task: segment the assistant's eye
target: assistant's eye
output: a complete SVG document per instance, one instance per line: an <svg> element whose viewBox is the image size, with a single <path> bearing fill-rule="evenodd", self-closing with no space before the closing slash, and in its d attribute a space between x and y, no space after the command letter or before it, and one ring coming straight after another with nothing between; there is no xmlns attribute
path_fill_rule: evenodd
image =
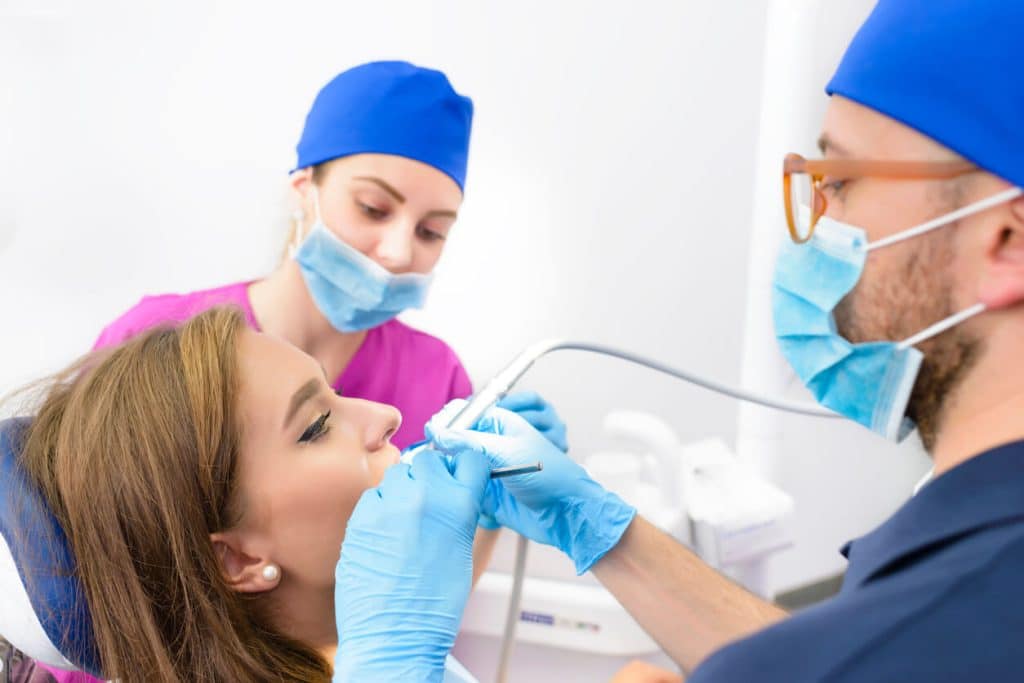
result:
<svg viewBox="0 0 1024 683"><path fill-rule="evenodd" d="M356 203L359 210L371 219L378 220L385 218L388 214L387 209L382 209L372 205L357 201Z"/></svg>
<svg viewBox="0 0 1024 683"><path fill-rule="evenodd" d="M332 411L328 411L321 415L303 432L298 441L300 443L314 442L329 431L329 426L327 423Z"/></svg>
<svg viewBox="0 0 1024 683"><path fill-rule="evenodd" d="M433 242L442 241L446 239L445 235L439 232L435 231L423 226L418 226L417 231L418 235L423 239L429 242Z"/></svg>

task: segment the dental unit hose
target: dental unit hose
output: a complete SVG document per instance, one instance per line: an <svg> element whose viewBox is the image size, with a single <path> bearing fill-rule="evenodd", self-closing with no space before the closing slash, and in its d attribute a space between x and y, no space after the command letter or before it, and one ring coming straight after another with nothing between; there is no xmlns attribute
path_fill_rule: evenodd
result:
<svg viewBox="0 0 1024 683"><path fill-rule="evenodd" d="M538 359L554 351L565 350L586 351L631 362L730 397L787 412L817 417L839 417L836 413L814 404L776 399L737 388L684 371L642 356L600 344L559 340L546 340L528 347L472 397L447 426L456 429L470 429L493 406L505 396ZM510 601L495 681L505 683L519 615L525 570L527 538L518 537ZM522 472L495 470L491 476L511 476ZM539 465L524 468L530 472L540 469Z"/></svg>

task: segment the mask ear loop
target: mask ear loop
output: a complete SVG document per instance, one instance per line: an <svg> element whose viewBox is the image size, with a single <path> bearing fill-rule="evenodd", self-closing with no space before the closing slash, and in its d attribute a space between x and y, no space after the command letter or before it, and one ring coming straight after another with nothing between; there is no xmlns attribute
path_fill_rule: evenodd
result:
<svg viewBox="0 0 1024 683"><path fill-rule="evenodd" d="M288 257L293 259L302 241L302 232L305 219L305 212L300 208L292 212L291 217L293 227L290 241L288 245Z"/></svg>
<svg viewBox="0 0 1024 683"><path fill-rule="evenodd" d="M905 350L942 333L955 326L985 311L987 306L982 303L978 303L939 322L904 340L897 345L897 349L901 350Z"/></svg>
<svg viewBox="0 0 1024 683"><path fill-rule="evenodd" d="M293 258L301 245L306 235L303 230L304 229L305 213L303 209L299 208L291 214L295 225L291 242L289 243L288 250L289 257ZM321 222L318 194L318 189L316 185L312 185L312 194L314 202L315 212L315 221L314 225Z"/></svg>
<svg viewBox="0 0 1024 683"><path fill-rule="evenodd" d="M865 245L865 251L870 251L888 246L915 237L969 216L1010 201L1024 194L1024 189L1017 187L1013 187L967 206L890 236Z"/></svg>
<svg viewBox="0 0 1024 683"><path fill-rule="evenodd" d="M1012 187L989 197L886 238L867 244L864 249L868 252L919 236L938 228L1012 200L1024 194L1024 188ZM932 325L916 334L904 340L897 345L898 350L905 350L936 336L961 323L985 311L987 307L982 303L978 303Z"/></svg>

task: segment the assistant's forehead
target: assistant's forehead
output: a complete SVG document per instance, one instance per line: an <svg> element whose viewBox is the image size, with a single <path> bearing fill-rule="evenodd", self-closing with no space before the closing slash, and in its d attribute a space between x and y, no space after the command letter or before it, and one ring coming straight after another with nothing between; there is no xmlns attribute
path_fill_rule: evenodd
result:
<svg viewBox="0 0 1024 683"><path fill-rule="evenodd" d="M345 184L355 178L364 177L378 178L397 188L410 199L438 205L442 208L458 209L463 197L462 191L452 178L431 165L412 159L397 155L372 153L349 156L329 162L323 181L329 184L335 182Z"/></svg>
<svg viewBox="0 0 1024 683"><path fill-rule="evenodd" d="M959 158L954 152L932 139L892 117L839 95L833 95L829 100L822 127L822 137L834 143L839 151L846 152L845 156L868 159L913 160L946 160Z"/></svg>

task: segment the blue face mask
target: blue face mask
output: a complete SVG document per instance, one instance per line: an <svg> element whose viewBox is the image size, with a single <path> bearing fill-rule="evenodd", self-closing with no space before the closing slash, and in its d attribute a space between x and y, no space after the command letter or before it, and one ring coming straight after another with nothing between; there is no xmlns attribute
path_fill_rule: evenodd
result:
<svg viewBox="0 0 1024 683"><path fill-rule="evenodd" d="M773 315L776 334L782 353L819 403L891 440L901 441L915 426L904 414L924 356L914 346L982 312L985 306L980 303L945 319L901 342L884 341L852 344L838 334L833 314L834 308L859 282L868 252L912 238L1020 196L1021 188L1013 188L923 224L869 244L863 229L825 217L821 218L810 241L804 244L784 243L778 256L773 283ZM801 221L809 220L809 210L802 206Z"/></svg>
<svg viewBox="0 0 1024 683"><path fill-rule="evenodd" d="M393 274L367 256L338 238L326 227L321 218L317 190L313 187L316 220L310 232L295 250L293 256L299 265L308 289L318 309L336 330L343 332L357 332L379 326L410 308L420 308L424 305L432 276L418 273Z"/></svg>

